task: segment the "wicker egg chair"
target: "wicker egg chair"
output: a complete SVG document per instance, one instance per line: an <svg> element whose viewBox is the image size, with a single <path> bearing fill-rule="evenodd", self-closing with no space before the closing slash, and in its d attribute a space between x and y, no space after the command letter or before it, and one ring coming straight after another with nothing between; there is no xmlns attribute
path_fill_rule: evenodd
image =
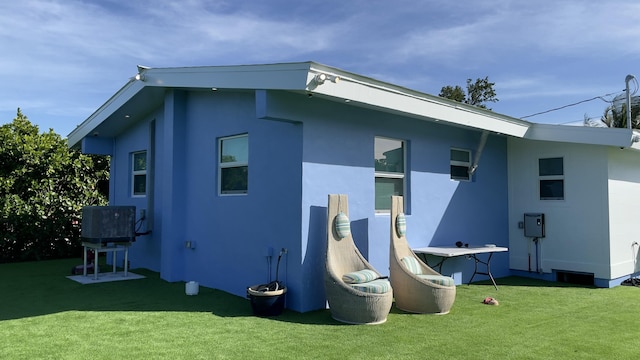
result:
<svg viewBox="0 0 640 360"><path fill-rule="evenodd" d="M379 324L385 322L392 306L393 294L391 287L387 279L380 279L381 275L369 264L356 247L350 232L350 224L348 218L348 200L347 195L329 194L328 199L327 238L325 264L325 274L324 279L326 296L332 316L335 320L350 324ZM351 280L350 275L357 278L359 273L370 277L359 282Z"/></svg>
<svg viewBox="0 0 640 360"><path fill-rule="evenodd" d="M456 290L452 277L443 276L428 266L411 250L405 237L406 223L402 196L392 196L391 216L390 253L390 279L394 292L396 307L406 312L430 314L448 314L455 300Z"/></svg>

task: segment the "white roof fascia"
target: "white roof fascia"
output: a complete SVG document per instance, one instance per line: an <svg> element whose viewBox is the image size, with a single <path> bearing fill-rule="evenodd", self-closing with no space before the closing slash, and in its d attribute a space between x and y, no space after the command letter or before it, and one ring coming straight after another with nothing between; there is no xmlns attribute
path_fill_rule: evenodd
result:
<svg viewBox="0 0 640 360"><path fill-rule="evenodd" d="M77 128L69 134L69 145L73 146L78 143L111 115L145 87L187 88L256 89L304 91L322 94L342 100L345 99L426 119L445 122L520 137L524 135L531 124L527 121L516 119L485 110L433 96L311 62L253 65L158 68L141 68L140 72L143 76L143 80L131 80ZM342 79L337 84L327 80L323 85L317 85L314 80L315 75L320 72L334 74Z"/></svg>
<svg viewBox="0 0 640 360"><path fill-rule="evenodd" d="M573 126L533 123L526 135L525 138L533 140L549 141L573 143L612 146L621 147L632 147L633 131L626 128L608 128L581 126Z"/></svg>
<svg viewBox="0 0 640 360"><path fill-rule="evenodd" d="M640 150L640 145L632 140L634 135L631 130L542 124L534 123L427 94L311 62L277 64L167 68L143 68L139 71L143 76L142 80L131 79L117 92L80 125L68 135L69 146L74 146L146 87L221 89L255 89L301 91L320 94L342 101L349 101L359 106L366 106L404 114L429 121L441 121L454 125L464 126L506 135L534 140L605 145L636 148ZM320 73L338 77L340 81L327 80L319 85L315 80L315 76Z"/></svg>
<svg viewBox="0 0 640 360"><path fill-rule="evenodd" d="M264 65L213 66L204 67L158 68L151 68L144 71L144 79L145 85L150 86L176 88L196 88L209 89L213 88L236 89L305 90L307 75L309 71L310 63L305 63L272 64Z"/></svg>
<svg viewBox="0 0 640 360"><path fill-rule="evenodd" d="M312 92L338 98L346 101L364 104L375 107L383 108L434 121L444 121L452 124L470 127L523 138L531 124L527 121L513 118L490 111L444 99L386 83L325 67L317 66L311 69L308 80L309 86L308 90ZM328 75L341 77L337 83L328 80L321 84L316 84L314 78L317 73L324 73Z"/></svg>

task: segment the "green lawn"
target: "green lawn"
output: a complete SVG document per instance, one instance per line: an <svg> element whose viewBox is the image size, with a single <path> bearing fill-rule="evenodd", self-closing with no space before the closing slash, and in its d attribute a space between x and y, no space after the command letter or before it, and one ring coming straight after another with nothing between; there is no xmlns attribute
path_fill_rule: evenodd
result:
<svg viewBox="0 0 640 360"><path fill-rule="evenodd" d="M202 286L198 296L186 296L184 283L169 283L160 279L157 273L139 269L133 271L145 275L146 279L99 284L81 285L66 278L72 266L81 262L74 259L0 265L0 359L347 359L637 359L640 355L640 316L637 311L640 297L640 288L623 286L610 289L602 289L568 286L519 278L499 279L499 292L487 283L458 286L456 302L450 314L442 316L408 314L393 308L385 324L373 326L344 325L331 319L329 311L323 310L302 314L290 311L272 319L252 316L249 300ZM493 296L500 301L499 307L481 304L485 296Z"/></svg>

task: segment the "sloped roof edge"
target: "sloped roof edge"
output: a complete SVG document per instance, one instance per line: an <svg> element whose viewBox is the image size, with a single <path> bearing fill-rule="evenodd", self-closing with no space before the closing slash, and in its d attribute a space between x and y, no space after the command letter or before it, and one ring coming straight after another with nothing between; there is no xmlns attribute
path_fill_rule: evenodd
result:
<svg viewBox="0 0 640 360"><path fill-rule="evenodd" d="M306 61L296 63L286 63L255 65L218 66L151 68L138 66L139 80L132 76L125 85L68 135L69 147L78 146L79 142L121 107L146 88L201 88L266 89L299 90L303 92L306 88L307 76L311 63Z"/></svg>
<svg viewBox="0 0 640 360"><path fill-rule="evenodd" d="M339 84L329 82L317 87L310 81L310 91L350 102L354 104L359 103L374 107L387 109L415 117L475 128L512 136L523 137L531 124L530 122L500 114L492 111L454 101L370 78L314 63L311 69L311 73L324 73L334 76L340 76Z"/></svg>
<svg viewBox="0 0 640 360"><path fill-rule="evenodd" d="M421 119L474 128L511 136L538 140L618 146L631 146L633 135L628 129L608 129L534 123L403 87L314 62L302 62L244 65L153 68L138 66L139 79L132 78L81 124L68 135L69 147L76 147L87 136L125 106L133 104L136 96L144 94L160 97L163 89L175 88L196 89L253 89L299 91L325 96L336 101L348 101L354 105L381 109ZM315 77L319 74L331 75L335 81L316 82Z"/></svg>
<svg viewBox="0 0 640 360"><path fill-rule="evenodd" d="M69 147L76 147L82 139L88 135L110 115L123 105L145 86L131 78L126 84L113 95L101 106L85 120L67 135Z"/></svg>

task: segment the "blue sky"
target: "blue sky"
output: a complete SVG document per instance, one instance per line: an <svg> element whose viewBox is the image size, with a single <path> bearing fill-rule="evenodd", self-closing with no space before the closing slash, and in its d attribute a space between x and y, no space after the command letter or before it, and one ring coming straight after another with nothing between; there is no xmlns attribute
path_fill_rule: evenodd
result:
<svg viewBox="0 0 640 360"><path fill-rule="evenodd" d="M22 0L0 2L0 123L12 122L18 108L45 132L50 128L64 137L101 105L134 75L138 64L155 67L256 64L281 62L313 61L435 95L446 85L465 85L466 79L490 77L500 101L489 105L494 111L518 118L609 94L619 94L624 90L626 74L640 75L640 4L637 0L594 1L590 0L458 0L396 0L392 1L358 0L291 1L287 0L239 1L190 0L176 1L150 0ZM560 124L581 122L585 115L599 119L608 104L600 98L526 119L533 122Z"/></svg>

